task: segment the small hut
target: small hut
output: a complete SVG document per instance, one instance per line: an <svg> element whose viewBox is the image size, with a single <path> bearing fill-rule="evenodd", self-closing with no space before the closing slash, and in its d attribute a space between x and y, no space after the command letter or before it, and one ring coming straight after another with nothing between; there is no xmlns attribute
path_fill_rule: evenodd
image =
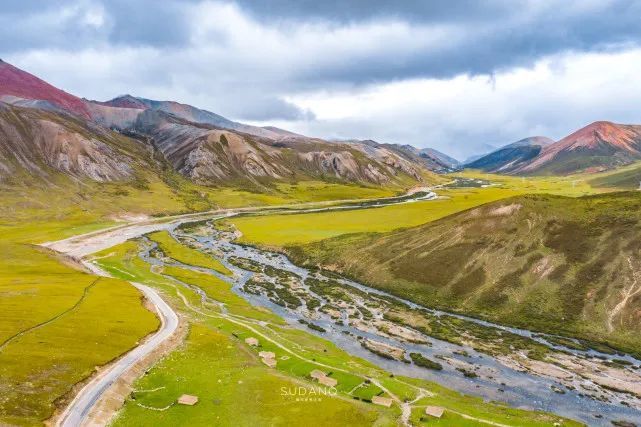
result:
<svg viewBox="0 0 641 427"><path fill-rule="evenodd" d="M310 374L311 378L315 379L319 379L326 376L325 372L322 371L317 369L315 369L310 372Z"/></svg>
<svg viewBox="0 0 641 427"><path fill-rule="evenodd" d="M265 351L261 351L260 353L259 351L259 357L264 358L271 359L275 359L276 356L274 352Z"/></svg>
<svg viewBox="0 0 641 427"><path fill-rule="evenodd" d="M319 383L328 387L335 387L337 384L338 383L336 379L326 376L321 376L323 377L319 377L318 380Z"/></svg>
<svg viewBox="0 0 641 427"><path fill-rule="evenodd" d="M264 364L271 368L275 368L277 364L277 361L273 358L263 358L261 359Z"/></svg>
<svg viewBox="0 0 641 427"><path fill-rule="evenodd" d="M445 410L443 407L435 406L427 406L425 409L425 414L437 418L441 418Z"/></svg>
<svg viewBox="0 0 641 427"><path fill-rule="evenodd" d="M259 345L259 340L254 337L249 337L245 339L245 343L250 346L255 347Z"/></svg>
<svg viewBox="0 0 641 427"><path fill-rule="evenodd" d="M379 396L374 396L372 399L372 403L383 406L390 408L393 402L391 398Z"/></svg>
<svg viewBox="0 0 641 427"><path fill-rule="evenodd" d="M191 406L195 405L198 401L198 397L193 395L183 394L178 398L177 403L183 405Z"/></svg>

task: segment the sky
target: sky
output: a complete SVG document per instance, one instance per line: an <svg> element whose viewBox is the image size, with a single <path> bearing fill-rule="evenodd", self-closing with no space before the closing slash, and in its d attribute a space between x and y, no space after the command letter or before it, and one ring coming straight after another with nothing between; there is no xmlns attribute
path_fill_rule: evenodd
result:
<svg viewBox="0 0 641 427"><path fill-rule="evenodd" d="M641 0L453 0L441 1L323 0L219 1L131 0L26 0L3 3L0 13L0 57L75 95L103 101L124 94L188 103L246 123L277 126L311 136L338 139L363 139L436 148L461 160L528 136L540 135L558 139L596 120L641 124Z"/></svg>

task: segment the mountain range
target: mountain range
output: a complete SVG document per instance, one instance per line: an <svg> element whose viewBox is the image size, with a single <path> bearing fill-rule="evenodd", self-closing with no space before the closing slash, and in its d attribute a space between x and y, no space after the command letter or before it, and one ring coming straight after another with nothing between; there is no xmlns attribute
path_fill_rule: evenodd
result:
<svg viewBox="0 0 641 427"><path fill-rule="evenodd" d="M592 173L611 169L641 160L641 126L618 124L606 121L597 121L555 142L548 138L539 136L526 138L498 149L466 164L465 167L479 169L490 172L525 175L563 175L581 172Z"/></svg>
<svg viewBox="0 0 641 427"><path fill-rule="evenodd" d="M203 109L173 101L158 101L124 94L108 101L94 101L78 97L55 87L33 75L0 60L0 183L18 182L27 177L51 181L58 173L76 180L86 179L109 182L133 180L143 172L157 174L168 166L189 180L202 185L237 185L264 187L280 181L293 182L304 179L316 179L373 185L405 186L438 181L434 173L446 173L465 167L497 173L528 175L560 175L581 172L597 172L629 164L641 159L641 126L597 121L555 142L543 136L529 137L502 147L463 165L456 160L432 148L421 149L408 145L381 143L371 140L332 141L309 137L274 127L261 127L240 123Z"/></svg>
<svg viewBox="0 0 641 427"><path fill-rule="evenodd" d="M232 121L209 111L172 101L158 101L126 95L105 102L93 101L77 97L5 62L0 62L0 183L20 182L27 177L50 181L61 174L76 180L88 179L103 182L135 180L142 173L158 174L167 166L199 185L237 185L265 187L279 181L292 182L304 179L317 179L359 184L404 186L435 182L434 170L443 170L442 164L425 160L420 154L410 155L408 150L396 145L367 142L338 143L304 136L274 127L258 127Z"/></svg>

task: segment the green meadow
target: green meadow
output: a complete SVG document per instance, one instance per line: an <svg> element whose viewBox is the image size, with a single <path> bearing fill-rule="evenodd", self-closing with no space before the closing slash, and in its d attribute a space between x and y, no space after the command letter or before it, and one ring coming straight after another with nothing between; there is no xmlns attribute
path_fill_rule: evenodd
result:
<svg viewBox="0 0 641 427"><path fill-rule="evenodd" d="M328 212L247 216L237 217L227 221L235 225L242 234L240 241L244 243L275 247L308 243L338 236L344 234L371 232L388 232L393 230L421 225L483 204L518 195L543 193L570 196L574 197L602 192L604 190L592 188L584 176L560 177L532 177L524 178L485 174L475 171L464 171L453 175L465 178L487 179L492 182L492 186L484 188L436 188L435 190L440 197L438 200L414 202L376 208L347 210Z"/></svg>
<svg viewBox="0 0 641 427"><path fill-rule="evenodd" d="M201 252L190 250L178 242L166 231L162 231L149 234L148 238L157 243L160 250L167 256L181 263L193 266L212 269L226 275L230 275L232 273L216 259Z"/></svg>
<svg viewBox="0 0 641 427"><path fill-rule="evenodd" d="M139 340L156 329L159 324L156 316L143 307L140 293L128 283L117 279L99 279L64 263L53 254L33 244L105 227L110 221L99 220L92 223L93 218L83 218L82 214L74 213L65 218L54 216L51 221L9 224L5 217L0 228L0 342L0 424L41 425L67 397L73 386L94 373L95 367L105 364L137 345Z"/></svg>
<svg viewBox="0 0 641 427"><path fill-rule="evenodd" d="M550 425L561 418L545 414L509 408L451 391L430 382L396 377L368 362L348 354L330 342L309 333L284 324L281 319L264 309L251 306L232 292L228 284L213 276L172 267L151 271L150 266L136 257L137 247L136 242L128 242L97 254L97 263L120 277L144 281L160 290L168 301L189 320L190 331L185 344L161 361L136 382L132 393L114 422L115 426L162 425L283 425L363 425L396 426L400 415L400 407L385 408L370 403L372 396L393 394L400 401L423 394L421 405L438 404L448 409L440 425L454 426L499 423L524 426ZM336 396L325 396L312 400L296 400L301 387L308 391L315 386L309 375L313 369L321 369L338 381ZM258 351L274 351L278 365L273 369L261 364ZM175 403L182 394L196 395L200 401L194 406L182 406ZM248 337L259 338L259 348L248 347L244 341ZM202 289L209 298L203 302L194 288ZM571 421L564 420L566 426L579 425ZM225 304L225 315L218 303Z"/></svg>

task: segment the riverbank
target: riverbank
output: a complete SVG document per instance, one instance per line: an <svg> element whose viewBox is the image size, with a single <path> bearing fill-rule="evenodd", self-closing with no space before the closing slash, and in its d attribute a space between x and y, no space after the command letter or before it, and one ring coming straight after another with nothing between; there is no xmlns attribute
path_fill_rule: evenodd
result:
<svg viewBox="0 0 641 427"><path fill-rule="evenodd" d="M614 363L612 355L587 353L550 343L537 334L427 309L333 275L329 277L294 266L284 256L234 244L235 234L210 228L195 235L179 230L175 235L182 243L220 258L240 278L230 282L237 293L254 305L264 306L287 320L293 326L300 327L332 341L347 351L369 360L397 374L429 379L487 399L504 401L512 405L550 411L580 419L592 425L637 416L640 404L635 394L638 360L623 366L606 367L605 363ZM441 371L430 371L402 360L392 360L371 352L361 343L362 339L370 339L403 349L406 353L415 352L438 362L445 368ZM582 374L589 368L607 368L604 375L587 378ZM620 373L620 389L613 388L609 377L613 370ZM438 322L422 328L412 320L427 318ZM159 261L146 258L150 263Z"/></svg>

